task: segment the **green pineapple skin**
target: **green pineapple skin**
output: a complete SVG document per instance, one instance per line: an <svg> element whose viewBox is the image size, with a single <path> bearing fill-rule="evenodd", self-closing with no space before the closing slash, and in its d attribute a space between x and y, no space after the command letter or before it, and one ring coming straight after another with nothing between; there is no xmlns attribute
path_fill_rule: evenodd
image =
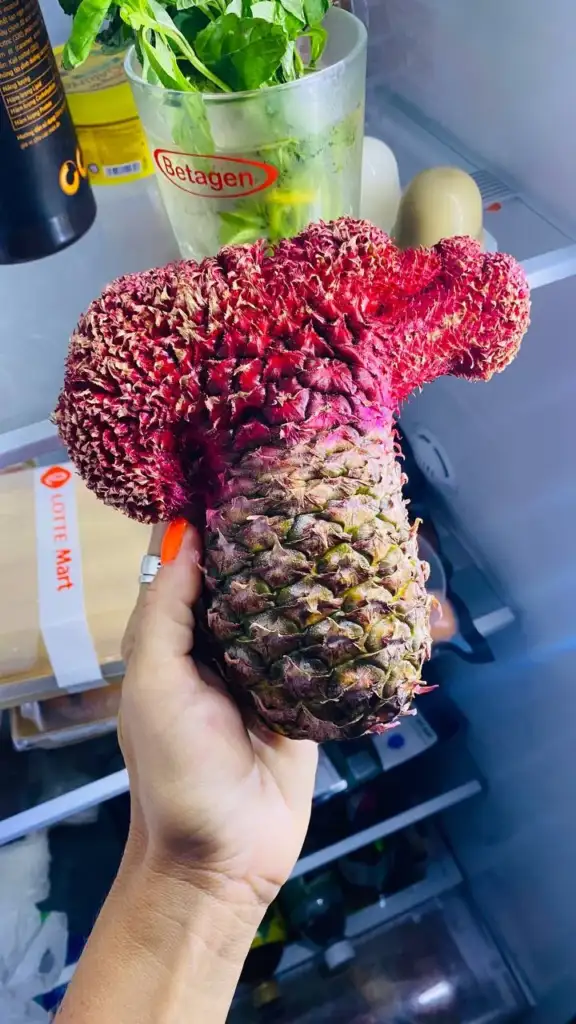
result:
<svg viewBox="0 0 576 1024"><path fill-rule="evenodd" d="M393 437L390 431L346 428L322 433L291 448L271 448L245 453L227 473L227 489L208 512L206 539L207 626L215 641L215 659L232 691L249 716L255 714L269 729L294 739L342 740L385 731L402 715L407 714L431 648L430 623L431 600L425 589L429 568L418 556L417 528L410 525L402 492L402 470L395 456Z"/></svg>

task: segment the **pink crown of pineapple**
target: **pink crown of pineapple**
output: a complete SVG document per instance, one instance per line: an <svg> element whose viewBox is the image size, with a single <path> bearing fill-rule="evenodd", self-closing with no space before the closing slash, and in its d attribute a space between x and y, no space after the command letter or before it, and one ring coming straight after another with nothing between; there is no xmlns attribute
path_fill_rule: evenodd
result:
<svg viewBox="0 0 576 1024"><path fill-rule="evenodd" d="M73 337L55 417L71 457L89 486L105 501L141 521L167 520L186 513L196 501L216 496L227 465L248 449L278 445L290 447L322 431L347 425L361 431L390 426L392 415L413 390L445 373L485 381L513 360L529 322L529 291L523 270L510 256L484 253L476 242L461 238L444 241L429 250L400 251L384 233L367 223L344 219L329 225L316 225L272 251L264 244L228 249L200 264L184 262L118 279L88 308Z"/></svg>

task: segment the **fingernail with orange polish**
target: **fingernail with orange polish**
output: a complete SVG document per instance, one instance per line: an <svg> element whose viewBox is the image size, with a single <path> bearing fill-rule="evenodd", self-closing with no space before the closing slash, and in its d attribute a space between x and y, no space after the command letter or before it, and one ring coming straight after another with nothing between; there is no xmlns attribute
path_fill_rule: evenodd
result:
<svg viewBox="0 0 576 1024"><path fill-rule="evenodd" d="M167 564L175 560L180 550L187 529L189 524L186 519L177 519L169 525L162 542L161 553L161 560L162 564Z"/></svg>

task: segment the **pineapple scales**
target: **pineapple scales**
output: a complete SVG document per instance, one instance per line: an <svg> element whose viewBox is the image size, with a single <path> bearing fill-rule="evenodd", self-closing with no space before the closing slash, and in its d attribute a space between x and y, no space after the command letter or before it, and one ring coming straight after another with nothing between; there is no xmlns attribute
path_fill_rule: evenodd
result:
<svg viewBox="0 0 576 1024"><path fill-rule="evenodd" d="M430 647L430 600L426 593L427 566L419 560L415 528L410 526L402 493L402 471L395 445L394 416L413 390L445 373L485 381L512 361L529 323L529 291L523 271L510 256L483 253L478 243L464 238L446 240L430 249L400 251L386 235L368 223L347 219L316 225L272 251L264 244L228 248L200 265L187 261L117 280L88 308L73 337L55 419L77 469L100 498L142 522L169 520L201 509L205 528L206 625L213 640L213 655L237 700L272 729L294 738L342 739L385 730L410 709Z"/></svg>

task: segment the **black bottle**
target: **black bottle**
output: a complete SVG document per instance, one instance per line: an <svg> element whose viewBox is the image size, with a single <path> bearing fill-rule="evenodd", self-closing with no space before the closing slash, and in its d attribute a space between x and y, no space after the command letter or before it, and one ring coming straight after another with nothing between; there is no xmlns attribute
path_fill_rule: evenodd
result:
<svg viewBox="0 0 576 1024"><path fill-rule="evenodd" d="M96 208L42 14L37 0L0 0L0 264L12 264L48 256L71 244L83 235L95 220Z"/></svg>

